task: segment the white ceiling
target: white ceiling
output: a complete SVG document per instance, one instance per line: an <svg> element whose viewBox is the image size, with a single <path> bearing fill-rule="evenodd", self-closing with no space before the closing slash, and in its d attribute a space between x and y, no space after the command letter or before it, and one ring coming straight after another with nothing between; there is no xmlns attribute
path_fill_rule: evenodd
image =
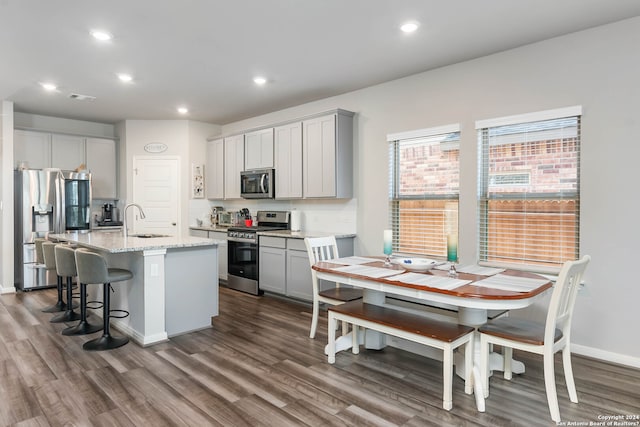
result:
<svg viewBox="0 0 640 427"><path fill-rule="evenodd" d="M640 15L640 0L215 0L0 0L0 99L13 101L15 111L109 123L130 119L186 119L224 124L372 85L576 31ZM114 35L112 42L100 43L88 36L90 29L106 29ZM406 20L417 20L421 25L417 32L406 36L397 27ZM134 83L123 84L115 77L120 71L134 75ZM46 93L38 83L48 81L58 84L58 92ZM70 92L97 97L92 102L68 99ZM264 87L257 87L251 79L260 73L270 79ZM186 105L191 111L184 117L175 112L178 105Z"/></svg>

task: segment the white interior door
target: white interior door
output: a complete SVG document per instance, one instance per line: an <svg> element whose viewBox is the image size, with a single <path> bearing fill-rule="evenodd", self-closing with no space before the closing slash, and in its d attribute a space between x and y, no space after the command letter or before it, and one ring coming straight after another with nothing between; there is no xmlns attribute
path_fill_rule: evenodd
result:
<svg viewBox="0 0 640 427"><path fill-rule="evenodd" d="M177 235L179 228L179 163L178 158L172 157L151 158L139 157L133 157L133 202L137 203L142 206L146 217L141 219L138 210L134 207L129 208L130 215L128 219L130 225L129 229L137 233L155 233L173 235Z"/></svg>

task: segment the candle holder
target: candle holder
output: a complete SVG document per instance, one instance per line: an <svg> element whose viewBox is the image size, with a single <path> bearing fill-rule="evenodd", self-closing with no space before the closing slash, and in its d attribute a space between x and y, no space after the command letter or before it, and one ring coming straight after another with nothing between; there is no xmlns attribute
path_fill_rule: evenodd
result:
<svg viewBox="0 0 640 427"><path fill-rule="evenodd" d="M451 261L450 266L450 267L448 271L448 276L451 277L458 277L458 273L455 267L455 263Z"/></svg>
<svg viewBox="0 0 640 427"><path fill-rule="evenodd" d="M386 256L384 264L386 267L390 267L392 264L391 265L392 244L392 230L384 230L383 235L383 245L384 243L383 249L384 253Z"/></svg>

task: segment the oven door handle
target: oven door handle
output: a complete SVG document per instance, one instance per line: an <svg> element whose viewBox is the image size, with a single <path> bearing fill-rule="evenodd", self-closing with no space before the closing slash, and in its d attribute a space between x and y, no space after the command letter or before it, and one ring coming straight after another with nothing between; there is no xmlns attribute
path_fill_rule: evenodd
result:
<svg viewBox="0 0 640 427"><path fill-rule="evenodd" d="M228 237L227 240L231 242L249 243L256 244L257 244L257 240L253 239L242 238L234 237Z"/></svg>

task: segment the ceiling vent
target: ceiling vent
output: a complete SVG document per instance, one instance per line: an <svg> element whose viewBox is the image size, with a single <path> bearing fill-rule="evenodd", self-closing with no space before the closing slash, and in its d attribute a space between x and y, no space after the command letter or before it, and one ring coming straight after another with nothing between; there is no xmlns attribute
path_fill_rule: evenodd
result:
<svg viewBox="0 0 640 427"><path fill-rule="evenodd" d="M75 93L72 93L68 95L68 98L76 100L84 101L89 100L94 100L97 98L96 97L88 95L84 95Z"/></svg>

